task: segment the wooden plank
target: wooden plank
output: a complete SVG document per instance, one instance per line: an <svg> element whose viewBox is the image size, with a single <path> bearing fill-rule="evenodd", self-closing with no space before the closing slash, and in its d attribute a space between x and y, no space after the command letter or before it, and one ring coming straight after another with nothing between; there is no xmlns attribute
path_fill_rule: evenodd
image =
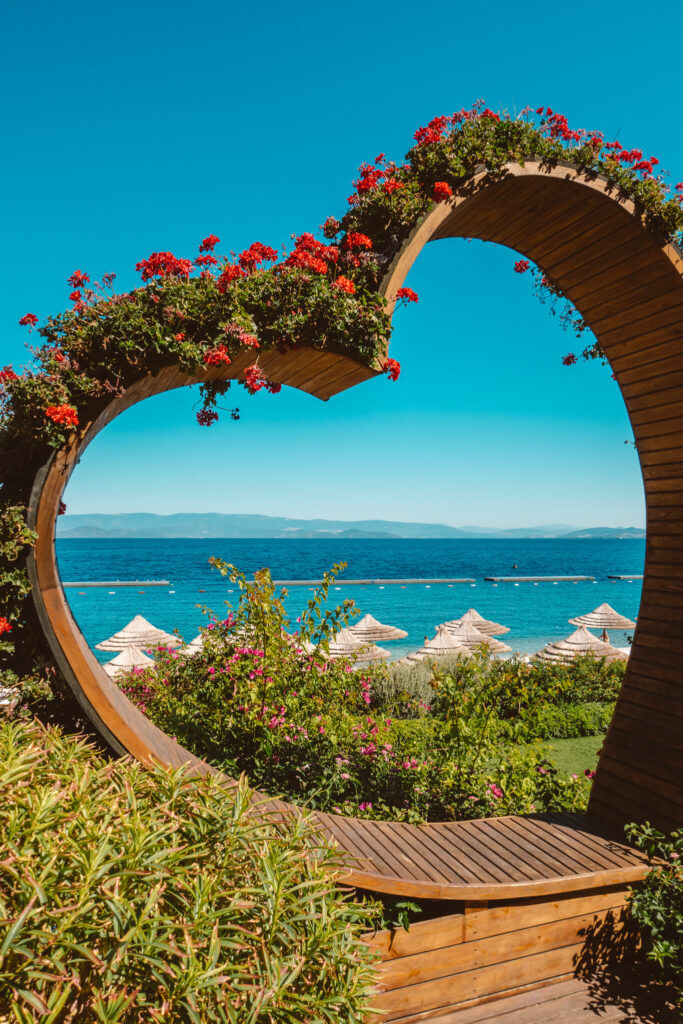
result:
<svg viewBox="0 0 683 1024"><path fill-rule="evenodd" d="M552 921L542 926L533 926L479 940L468 941L426 952L384 961L378 969L379 986L387 992L394 993L418 984L445 978L453 978L454 986L458 984L457 975L499 964L506 964L512 977L516 969L510 962L549 950L555 950L579 942L591 929L600 927L608 918L612 920L616 915L609 910L602 913L589 913L578 917ZM622 909L613 927L617 934L623 930Z"/></svg>

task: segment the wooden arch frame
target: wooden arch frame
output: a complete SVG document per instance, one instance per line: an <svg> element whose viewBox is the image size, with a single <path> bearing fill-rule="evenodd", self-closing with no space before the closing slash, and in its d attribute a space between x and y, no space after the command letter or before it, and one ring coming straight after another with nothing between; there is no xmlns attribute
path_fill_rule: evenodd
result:
<svg viewBox="0 0 683 1024"><path fill-rule="evenodd" d="M541 266L585 317L606 352L625 399L643 471L648 520L646 565L641 609L626 679L601 757L590 805L591 814L614 827L631 820L651 820L663 827L678 826L683 819L683 791L680 786L683 730L683 391L683 262L680 251L645 222L630 202L615 194L604 180L569 166L509 165L502 176L477 173L450 201L438 204L413 228L379 289L390 303L424 244L445 237L475 237L511 247ZM30 524L39 535L28 565L37 613L57 663L94 726L115 751L172 765L198 761L135 708L100 668L73 619L59 579L54 548L54 526L63 489L85 446L116 415L148 396L201 380L239 375L249 358L245 353L224 370L193 378L171 367L130 387L122 398L114 399L81 434L79 441L56 453L36 476L30 501ZM374 371L343 355L302 348L284 354L268 353L260 361L269 378L325 399L372 376ZM444 883L426 871L422 879L402 878L395 864L382 864L377 847L369 869L349 871L349 880L382 891L440 897L486 899L486 884ZM548 891L546 876L498 886L499 898ZM582 873L573 870L571 885L554 878L555 892L575 888ZM329 816L321 816L327 831L346 842ZM444 826L443 840L449 842L451 823Z"/></svg>

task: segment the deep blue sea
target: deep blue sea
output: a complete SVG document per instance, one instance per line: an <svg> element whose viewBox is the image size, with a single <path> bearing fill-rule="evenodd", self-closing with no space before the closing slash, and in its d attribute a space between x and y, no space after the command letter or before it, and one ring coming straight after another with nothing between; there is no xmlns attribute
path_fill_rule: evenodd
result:
<svg viewBox="0 0 683 1024"><path fill-rule="evenodd" d="M475 584L358 586L344 585L343 575L330 593L332 601L352 597L360 610L408 631L407 639L386 645L396 657L422 645L425 635L432 636L438 623L458 617L470 607L511 628L503 638L515 651L529 653L572 632L568 618L586 613L605 601L633 620L640 606L641 581L610 581L608 574L642 574L645 540L369 540L136 539L132 540L57 540L58 563L63 581L167 579L170 586L140 589L125 587L66 589L75 618L91 647L123 627L137 612L168 632L176 628L190 641L207 620L201 608L210 608L220 616L237 603L237 591L207 563L212 554L235 564L248 575L267 565L276 579L318 578L336 562L345 561L347 578L393 578L474 577ZM485 575L585 575L595 577L595 582L522 584L484 582ZM308 587L291 587L286 604L294 621L310 596ZM626 634L615 632L609 635L614 645L626 644ZM112 655L96 653L105 661Z"/></svg>

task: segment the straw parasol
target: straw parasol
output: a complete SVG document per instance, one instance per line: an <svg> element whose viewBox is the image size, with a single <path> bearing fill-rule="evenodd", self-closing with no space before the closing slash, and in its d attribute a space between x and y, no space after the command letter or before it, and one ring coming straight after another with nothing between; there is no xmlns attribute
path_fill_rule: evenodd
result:
<svg viewBox="0 0 683 1024"><path fill-rule="evenodd" d="M385 641L395 640L404 638L409 634L405 631L393 626L383 624L377 620L370 614L366 614L359 622L352 626L348 627L348 631L357 639L364 642Z"/></svg>
<svg viewBox="0 0 683 1024"><path fill-rule="evenodd" d="M462 623L472 626L480 632L490 636L510 632L509 627L499 624L491 620L487 620L480 615L474 608L470 608L463 616L458 619L445 623L446 627L450 629Z"/></svg>
<svg viewBox="0 0 683 1024"><path fill-rule="evenodd" d="M635 628L635 622L619 614L608 603L603 603L590 613L568 620L571 625L584 626L590 629L599 629L604 630L601 639L609 644L608 630L626 630Z"/></svg>
<svg viewBox="0 0 683 1024"><path fill-rule="evenodd" d="M597 657L603 657L609 662L621 659L626 659L628 655L601 640L593 634L584 626L580 626L576 631L566 638L557 642L547 644L542 650L536 653L534 657L544 661L566 663L578 656L591 654Z"/></svg>
<svg viewBox="0 0 683 1024"><path fill-rule="evenodd" d="M484 644L489 653L499 653L511 651L511 647L499 640L482 632L470 623L461 621L454 624L450 623L444 624L444 628L456 639L458 643L467 648L470 653Z"/></svg>
<svg viewBox="0 0 683 1024"><path fill-rule="evenodd" d="M104 670L111 678L115 678L118 674L129 672L135 668L145 668L153 665L154 661L143 653L136 645L129 645L119 654L103 665Z"/></svg>
<svg viewBox="0 0 683 1024"><path fill-rule="evenodd" d="M456 657L460 655L469 656L470 652L466 647L461 644L445 626L441 625L436 628L435 636L430 639L425 638L423 647L403 658L401 663L417 662L432 658Z"/></svg>
<svg viewBox="0 0 683 1024"><path fill-rule="evenodd" d="M347 628L342 628L336 635L329 640L329 655L330 659L347 658L354 661L367 662L389 658L391 653L373 644L364 643L356 638Z"/></svg>
<svg viewBox="0 0 683 1024"><path fill-rule="evenodd" d="M204 642L204 635L200 632L184 649L183 653L191 657L199 653L203 650Z"/></svg>
<svg viewBox="0 0 683 1024"><path fill-rule="evenodd" d="M122 630L116 633L108 639L96 644L97 649L105 651L122 651L131 646L135 646L142 650L159 645L178 647L180 643L178 638L155 627L141 615L136 615Z"/></svg>

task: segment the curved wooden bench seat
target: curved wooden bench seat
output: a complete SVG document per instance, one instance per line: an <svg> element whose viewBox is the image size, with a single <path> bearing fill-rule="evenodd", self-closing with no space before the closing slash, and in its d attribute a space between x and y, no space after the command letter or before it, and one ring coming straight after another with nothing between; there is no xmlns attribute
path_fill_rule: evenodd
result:
<svg viewBox="0 0 683 1024"><path fill-rule="evenodd" d="M679 250L641 217L634 207L598 176L589 177L571 167L510 166L501 178L477 173L450 201L436 205L410 233L380 288L390 303L424 244L448 237L474 237L506 245L539 264L588 321L608 357L629 412L643 473L647 513L647 547L641 606L626 678L599 763L587 818L543 815L416 826L318 815L321 828L347 855L347 882L384 893L466 902L555 900L549 914L564 915L562 956L555 948L528 954L524 977L529 983L557 976L585 927L570 894L593 891L594 901L578 903L612 913L615 885L622 905L627 883L644 877L644 859L619 841L625 822L648 820L666 830L683 822L683 558L683 261ZM101 669L73 619L60 582L54 551L54 528L61 495L78 458L91 439L120 412L150 395L198 381L238 375L246 366L248 357L193 379L172 367L139 382L103 409L74 445L57 453L35 478L28 521L40 536L28 564L37 612L59 667L94 726L115 751L148 762L206 767L139 713ZM325 399L374 375L373 371L350 358L327 351L302 349L284 354L266 353L259 362L269 378ZM428 992L412 976L403 996L381 997L385 1019L458 1002L454 987L436 979ZM482 961L475 944L467 961L460 947L442 963L468 963L476 974ZM485 995L504 983L494 971L472 989Z"/></svg>
<svg viewBox="0 0 683 1024"><path fill-rule="evenodd" d="M648 871L646 860L640 853L624 844L618 833L588 816L571 814L514 816L420 825L369 821L318 813L314 815L325 833L354 859L345 880L357 886L374 891L422 899L452 900L465 903L523 899L588 890L640 881Z"/></svg>

